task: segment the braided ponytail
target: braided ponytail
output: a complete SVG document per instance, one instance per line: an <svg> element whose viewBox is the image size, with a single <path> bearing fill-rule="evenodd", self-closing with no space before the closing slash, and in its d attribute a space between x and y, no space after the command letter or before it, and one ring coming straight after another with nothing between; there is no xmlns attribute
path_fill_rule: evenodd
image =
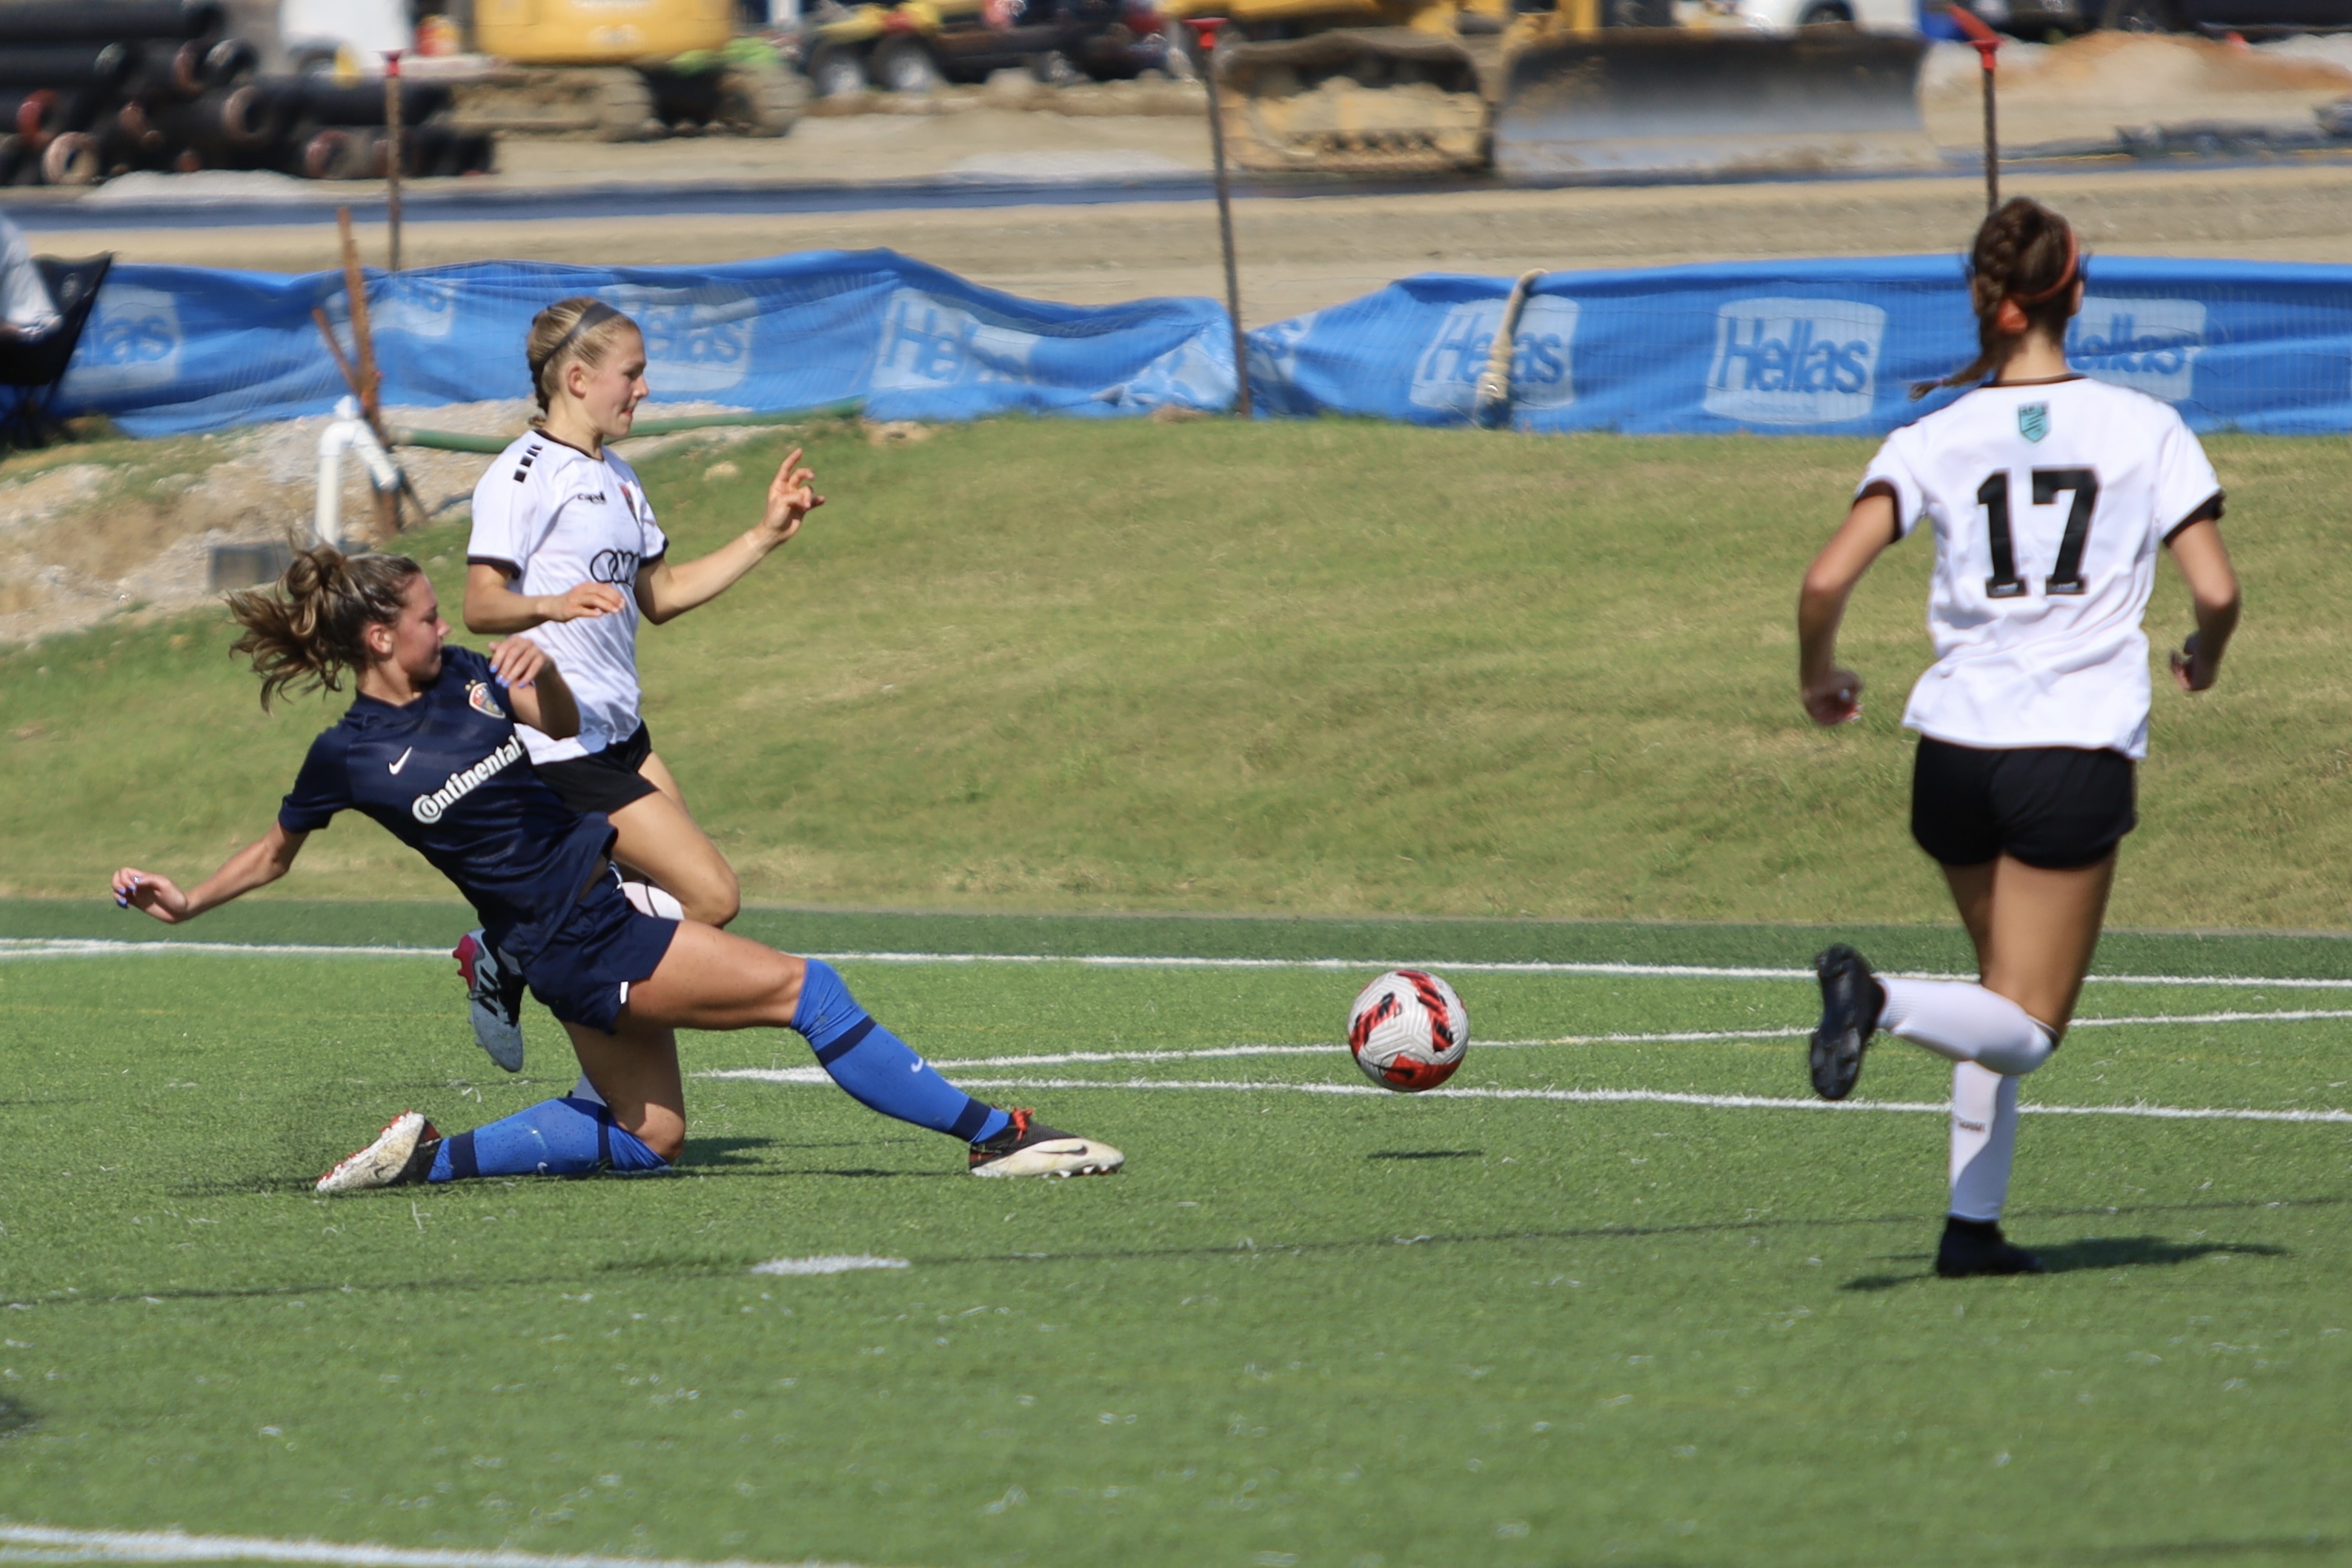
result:
<svg viewBox="0 0 2352 1568"><path fill-rule="evenodd" d="M1979 353L1969 364L1937 381L1914 384L1910 394L1915 400L1940 388L1972 384L2000 370L2028 331L2037 328L2061 342L2074 310L2073 286L2080 278L2080 255L2074 231L2064 217L2031 198L2013 198L1985 218L1977 232L1969 263L1970 306L1977 319Z"/></svg>
<svg viewBox="0 0 2352 1568"><path fill-rule="evenodd" d="M248 658L262 680L261 701L266 710L284 690L341 690L341 674L362 670L370 660L363 636L368 626L394 624L403 612L405 591L422 569L409 557L373 553L348 556L324 544L295 555L277 587L234 592L226 597L231 615L245 630L230 651Z"/></svg>

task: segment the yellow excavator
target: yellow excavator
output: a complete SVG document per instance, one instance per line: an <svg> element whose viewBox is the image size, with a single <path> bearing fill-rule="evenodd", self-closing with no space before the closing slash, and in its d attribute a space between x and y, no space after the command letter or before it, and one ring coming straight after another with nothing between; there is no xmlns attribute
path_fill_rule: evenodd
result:
<svg viewBox="0 0 2352 1568"><path fill-rule="evenodd" d="M468 128L523 134L576 134L612 142L661 136L677 128L722 129L754 136L782 136L795 122L806 97L805 84L761 40L736 38L734 0L475 0L469 47L499 62L487 70L458 74L434 70L430 59L411 67L412 72L450 84L455 119Z"/></svg>
<svg viewBox="0 0 2352 1568"><path fill-rule="evenodd" d="M1832 25L1770 33L1744 25L1675 26L1673 0L1164 0L1173 16L1227 17L1214 54L1224 140L1245 168L1373 174L1492 169L1509 179L1531 183L1664 177L1705 178L1939 168L1916 96L1923 39Z"/></svg>

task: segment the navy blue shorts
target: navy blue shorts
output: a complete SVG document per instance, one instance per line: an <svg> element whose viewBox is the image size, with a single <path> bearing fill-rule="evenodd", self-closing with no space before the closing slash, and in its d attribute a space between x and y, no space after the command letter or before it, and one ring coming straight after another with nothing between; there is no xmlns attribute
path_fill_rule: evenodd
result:
<svg viewBox="0 0 2352 1568"><path fill-rule="evenodd" d="M623 895L617 873L596 878L572 907L548 943L521 967L530 989L559 1020L612 1033L630 985L652 976L674 939L679 922L641 913Z"/></svg>

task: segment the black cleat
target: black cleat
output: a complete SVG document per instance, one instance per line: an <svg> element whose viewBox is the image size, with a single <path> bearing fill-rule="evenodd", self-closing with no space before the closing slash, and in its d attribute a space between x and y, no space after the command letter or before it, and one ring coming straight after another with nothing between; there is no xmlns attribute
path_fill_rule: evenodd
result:
<svg viewBox="0 0 2352 1568"><path fill-rule="evenodd" d="M1969 1220L1948 1215L1936 1261L1936 1274L1945 1279L2046 1273L2041 1259L2005 1239L1997 1222Z"/></svg>
<svg viewBox="0 0 2352 1568"><path fill-rule="evenodd" d="M1863 1053L1874 1031L1885 1005L1885 992L1865 960L1851 946L1836 943L1817 956L1815 967L1822 996L1822 1019L1810 1042L1811 1079L1817 1093L1825 1100L1841 1100L1850 1094L1858 1078Z"/></svg>

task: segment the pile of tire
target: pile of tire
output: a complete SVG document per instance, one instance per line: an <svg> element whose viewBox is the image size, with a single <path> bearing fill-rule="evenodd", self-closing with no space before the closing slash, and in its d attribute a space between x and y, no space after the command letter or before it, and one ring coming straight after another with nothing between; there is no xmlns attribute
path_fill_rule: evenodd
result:
<svg viewBox="0 0 2352 1568"><path fill-rule="evenodd" d="M252 47L227 35L221 0L12 0L0 5L0 184L89 185L127 171L268 170L312 179L373 178L388 174L394 156L383 81L340 85L331 77L259 77ZM449 89L428 83L404 83L400 166L411 177L488 172L496 155L493 137L449 124Z"/></svg>

